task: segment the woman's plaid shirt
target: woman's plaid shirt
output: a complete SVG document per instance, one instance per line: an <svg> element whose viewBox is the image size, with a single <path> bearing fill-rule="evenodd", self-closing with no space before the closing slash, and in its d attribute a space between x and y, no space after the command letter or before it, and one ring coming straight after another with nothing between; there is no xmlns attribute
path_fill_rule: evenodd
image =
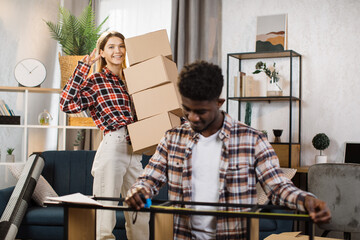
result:
<svg viewBox="0 0 360 240"><path fill-rule="evenodd" d="M60 104L61 110L67 113L77 113L87 109L89 109L92 118L97 127L106 133L107 132L117 130L124 126L133 122L133 118L131 112L131 102L130 97L126 90L124 83L120 78L105 67L102 72L93 74L87 78L87 76L90 70L90 66L79 61L78 65L69 81L65 86L61 95Z"/></svg>
<svg viewBox="0 0 360 240"><path fill-rule="evenodd" d="M237 121L232 120L228 114L224 113L224 122L219 134L219 137L223 143L219 173L220 178L219 203L257 204L256 187L256 182L259 181L267 194L274 204L287 206L293 209L304 211L304 199L307 193L295 187L291 181L285 177L279 167L279 161L273 149L263 133ZM167 182L169 199L177 201L191 201L192 192L191 187L192 164L191 160L192 150L200 135L192 130L187 121L179 127L169 130L162 139L145 170L133 187L141 186L145 187L155 196L158 192L159 188ZM217 217L216 239L246 239L246 219ZM175 215L174 220L174 239L191 239L191 229L189 216ZM229 211L245 211L248 209L232 208L228 207L218 209Z"/></svg>

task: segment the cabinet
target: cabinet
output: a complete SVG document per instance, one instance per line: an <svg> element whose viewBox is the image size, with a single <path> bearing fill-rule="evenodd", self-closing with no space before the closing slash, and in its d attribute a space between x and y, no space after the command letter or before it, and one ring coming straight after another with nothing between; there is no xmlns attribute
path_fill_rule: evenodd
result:
<svg viewBox="0 0 360 240"><path fill-rule="evenodd" d="M10 138L17 138L16 140L21 147L21 151L18 151L16 157L16 162L25 162L28 156L34 151L55 150L66 150L68 130L89 129L98 129L97 127L77 126L68 126L66 120L66 113L62 112L59 107L59 100L62 89L44 88L40 88L36 87L32 88L26 87L6 87L0 86L0 92L4 92L11 94L11 98L17 98L16 103L11 104L12 108L14 108L16 115L21 115L20 125L12 125L0 124L0 131L4 132L7 131L7 136ZM44 109L35 108L35 105L41 105L50 106L56 115L49 125L39 125L37 121L38 114ZM48 95L45 101L47 103L42 103L44 95ZM42 139L42 135L46 135L46 139ZM6 144L2 144L2 148L4 148ZM29 147L31 143L35 147ZM13 105L17 105L16 109ZM54 134L49 134L51 132Z"/></svg>
<svg viewBox="0 0 360 240"><path fill-rule="evenodd" d="M227 75L226 98L226 110L231 115L237 114L237 118L241 121L244 117L245 103L249 101L252 105L253 113L252 119L256 126L251 125L260 130L267 130L269 139L279 158L281 167L300 167L301 131L301 55L293 50L287 50L275 52L257 52L231 53L227 54ZM276 64L276 68L279 72L283 92L283 96L266 96L263 91L253 91L255 94L235 96L234 86L239 87L234 82L234 76L238 76L238 72L245 72L247 77L245 87L246 89L248 81L253 81L250 87L258 89L266 85L265 76L255 75L252 74L258 61L263 61L269 66L273 66L274 61ZM281 143L276 143L272 142L272 129L279 128L284 129ZM259 82L255 80L262 77Z"/></svg>

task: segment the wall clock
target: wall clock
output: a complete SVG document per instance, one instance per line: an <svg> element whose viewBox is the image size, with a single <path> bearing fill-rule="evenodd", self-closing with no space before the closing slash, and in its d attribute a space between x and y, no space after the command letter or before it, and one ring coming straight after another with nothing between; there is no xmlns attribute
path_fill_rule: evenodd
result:
<svg viewBox="0 0 360 240"><path fill-rule="evenodd" d="M15 74L15 78L18 82L21 85L27 87L33 87L38 86L45 80L46 76L46 69L43 63L36 59L30 58L29 59L25 59L20 61L15 67L14 74Z"/></svg>

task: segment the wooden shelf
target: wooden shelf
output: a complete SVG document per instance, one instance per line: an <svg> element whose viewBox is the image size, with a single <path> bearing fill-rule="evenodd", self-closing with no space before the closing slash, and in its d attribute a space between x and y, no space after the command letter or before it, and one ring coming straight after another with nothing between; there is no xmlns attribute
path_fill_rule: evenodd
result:
<svg viewBox="0 0 360 240"><path fill-rule="evenodd" d="M227 53L227 80L226 85L227 89L226 102L226 111L229 112L229 107L234 108L237 101L237 119L240 120L244 111L243 102L251 102L256 105L266 108L265 104L258 104L256 103L269 102L267 103L274 102L279 103L271 107L282 107L286 104L288 104L289 108L286 115L283 116L288 125L288 142L278 143L271 143L279 159L280 165L282 167L300 167L301 129L301 95L302 90L301 85L301 70L302 56L294 50L286 50L284 51L259 52ZM269 59L270 58L282 58L280 62L285 66L284 71L288 68L289 72L288 80L289 84L284 88L284 96L262 96L240 97L234 97L234 91L230 87L235 88L235 84L230 84L235 73L244 72L248 72L250 65L248 64L254 64L253 60ZM296 127L297 124L298 133L296 137L296 133L295 135ZM251 72L255 69L251 68Z"/></svg>
<svg viewBox="0 0 360 240"><path fill-rule="evenodd" d="M256 52L238 53L229 53L228 55L238 59L251 59L268 58L272 58L291 57L297 57L302 56L296 52L292 50L284 50L286 51L268 52Z"/></svg>
<svg viewBox="0 0 360 240"><path fill-rule="evenodd" d="M49 88L31 87L18 87L4 86L0 86L0 91L5 92L23 92L27 91L31 92L46 93L61 93L62 91L62 89Z"/></svg>
<svg viewBox="0 0 360 240"><path fill-rule="evenodd" d="M301 101L301 99L297 97L283 96L275 96L273 97L231 97L227 98L230 100L241 101Z"/></svg>
<svg viewBox="0 0 360 240"><path fill-rule="evenodd" d="M30 104L35 104L28 101L31 95L42 94L56 94L58 95L62 93L62 89L58 88L25 87L4 86L0 86L0 92L13 93L24 95L21 99L22 99L24 108L21 117L21 125L0 124L0 129L2 130L7 128L12 129L20 129L22 132L22 143L21 158L20 156L21 162L25 162L27 160L29 153L29 135L33 136L40 132L47 131L57 131L56 137L52 137L50 141L57 141L57 150L65 150L67 142L67 134L68 130L89 129L99 129L95 126L70 126L66 124L66 113L62 112L58 103L56 105L57 111L59 111L59 118L57 122L50 125L42 125L38 124L32 120L31 124L29 124L29 114L34 114L31 110Z"/></svg>

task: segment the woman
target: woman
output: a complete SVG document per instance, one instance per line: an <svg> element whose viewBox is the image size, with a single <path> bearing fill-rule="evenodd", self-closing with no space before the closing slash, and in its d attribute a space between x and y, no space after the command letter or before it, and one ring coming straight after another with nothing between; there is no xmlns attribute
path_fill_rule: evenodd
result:
<svg viewBox="0 0 360 240"><path fill-rule="evenodd" d="M88 109L97 127L101 129L104 133L104 137L97 151L92 168L92 174L94 178L93 187L93 194L96 196L113 197L125 196L127 191L142 171L141 156L133 154L129 142L129 138L127 134L126 126L134 121L131 105L131 99L126 89L124 78L123 69L126 68L125 58L126 52L123 35L117 32L104 32L97 41L97 46L91 54L84 57L78 64L73 75L65 86L61 95L60 106L61 110L68 113L76 113ZM115 212L107 210L97 211L97 239L116 239L112 233L116 223ZM128 239L148 239L148 215L144 213L138 215L136 224L132 224L129 212L125 211L126 229ZM91 66L96 62L97 68L96 72L88 77ZM102 203L114 205L118 202L111 201ZM94 57L97 48L97 54L95 58Z"/></svg>

